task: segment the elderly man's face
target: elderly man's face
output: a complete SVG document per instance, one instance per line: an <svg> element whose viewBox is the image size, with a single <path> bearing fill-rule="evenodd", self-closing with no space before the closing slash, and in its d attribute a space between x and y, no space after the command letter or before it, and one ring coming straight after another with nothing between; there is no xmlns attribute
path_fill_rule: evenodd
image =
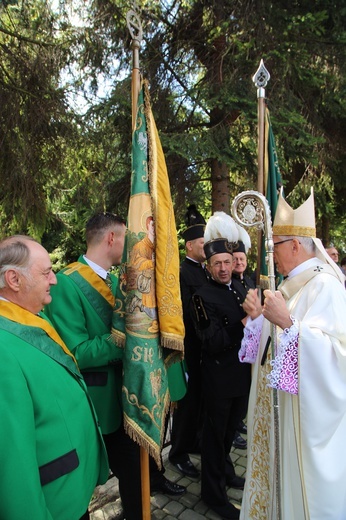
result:
<svg viewBox="0 0 346 520"><path fill-rule="evenodd" d="M339 254L336 248L332 247L331 248L327 248L326 250L328 254L334 261L334 262L338 263L339 259Z"/></svg>
<svg viewBox="0 0 346 520"><path fill-rule="evenodd" d="M293 238L285 237L273 236L274 246L274 261L276 265L277 271L284 276L287 276L294 266L292 254L292 246Z"/></svg>
<svg viewBox="0 0 346 520"><path fill-rule="evenodd" d="M187 242L187 254L193 259L199 262L203 263L206 259L203 247L204 243L204 238L202 237L203 238L198 238L191 241Z"/></svg>
<svg viewBox="0 0 346 520"><path fill-rule="evenodd" d="M244 272L246 270L247 264L247 258L245 253L241 252L234 252L233 255L234 262L233 267L233 273L237 274L241 276Z"/></svg>
<svg viewBox="0 0 346 520"><path fill-rule="evenodd" d="M57 283L56 277L52 270L51 262L47 252L39 243L27 241L27 244L30 250L30 268L25 272L18 272L19 280L19 295L20 301L17 303L27 310L35 314L41 311L43 307L51 302L50 287Z"/></svg>
<svg viewBox="0 0 346 520"><path fill-rule="evenodd" d="M209 260L208 265L208 269L213 279L217 282L221 284L229 284L231 280L232 276L232 271L234 264L233 255L229 253L220 253L212 256Z"/></svg>

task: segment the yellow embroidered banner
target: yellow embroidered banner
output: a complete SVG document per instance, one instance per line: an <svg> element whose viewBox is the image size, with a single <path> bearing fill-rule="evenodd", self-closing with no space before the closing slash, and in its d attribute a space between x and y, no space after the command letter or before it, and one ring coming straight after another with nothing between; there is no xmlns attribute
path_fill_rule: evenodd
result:
<svg viewBox="0 0 346 520"><path fill-rule="evenodd" d="M168 387L167 368L173 362L182 360L184 331L179 282L179 255L176 229L169 183L165 161L151 109L147 83L143 81L138 100L136 126L133 135L131 193L128 216L128 228L116 299L112 332L118 343L124 345L123 395L124 423L126 431L154 457L159 466L164 430L165 418L170 401Z"/></svg>

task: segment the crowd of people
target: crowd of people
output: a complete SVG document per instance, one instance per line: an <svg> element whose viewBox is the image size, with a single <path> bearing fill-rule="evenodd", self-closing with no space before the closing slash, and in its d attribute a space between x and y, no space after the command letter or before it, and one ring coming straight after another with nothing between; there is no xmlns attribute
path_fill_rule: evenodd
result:
<svg viewBox="0 0 346 520"><path fill-rule="evenodd" d="M325 249L316 235L313 195L299 209L293 210L280 195L273 228L275 266L284 279L274 293L268 290L261 296L247 270L247 254L251 245L249 235L224 212L216 212L206 221L194 205L188 208L183 236L186 254L180 269L180 283L185 329L185 357L181 366L186 375L187 391L173 411L169 460L181 474L194 478L201 476L201 499L223 519L272 520L277 518L307 520L346 520L346 461L340 456L346 432L346 303L345 278L334 247ZM111 271L122 259L126 229L125 220L111 213L100 213L91 217L86 224L86 252L55 276L47 250L29 236L17 235L0 240L0 310L1 390L0 407L2 422L0 442L2 469L0 480L2 492L1 517L13 520L32 518L36 520L85 520L89 518L88 507L94 488L108 479L110 470L117 478L126 520L141 520L142 500L139 446L125 433L122 415L122 351L110 333L117 280ZM151 459L150 464L151 490L178 496L186 493L186 488L170 481ZM239 434L247 428L249 445L246 478L236 475L230 454L232 445L247 442ZM241 511L230 502L226 487L244 490ZM194 453L201 454L201 475L189 456ZM276 348L267 349L270 341Z"/></svg>

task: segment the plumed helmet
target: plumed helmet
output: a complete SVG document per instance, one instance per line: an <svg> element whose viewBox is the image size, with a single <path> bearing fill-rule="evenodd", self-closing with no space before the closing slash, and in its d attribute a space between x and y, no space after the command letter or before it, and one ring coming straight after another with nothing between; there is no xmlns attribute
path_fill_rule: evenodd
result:
<svg viewBox="0 0 346 520"><path fill-rule="evenodd" d="M185 215L185 223L187 227L183 232L182 235L185 241L185 243L189 241L194 240L198 238L202 238L204 235L205 226L206 222L203 216L197 209L196 205L193 204L189 206Z"/></svg>

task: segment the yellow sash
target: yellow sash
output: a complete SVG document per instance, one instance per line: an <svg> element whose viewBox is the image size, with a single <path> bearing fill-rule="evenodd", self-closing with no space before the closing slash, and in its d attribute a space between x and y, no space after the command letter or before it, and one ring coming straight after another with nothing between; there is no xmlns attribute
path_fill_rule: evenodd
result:
<svg viewBox="0 0 346 520"><path fill-rule="evenodd" d="M70 264L69 264L64 272L65 275L69 275L76 271L95 289L105 298L113 308L115 303L115 298L111 290L100 276L98 276L90 266L79 262L75 262Z"/></svg>
<svg viewBox="0 0 346 520"><path fill-rule="evenodd" d="M32 313L23 308L18 305L8 301L0 300L0 314L4 317L10 320L26 326L36 327L44 330L49 337L62 348L64 352L72 358L78 367L76 360L56 331L50 324L50 323L43 318Z"/></svg>

